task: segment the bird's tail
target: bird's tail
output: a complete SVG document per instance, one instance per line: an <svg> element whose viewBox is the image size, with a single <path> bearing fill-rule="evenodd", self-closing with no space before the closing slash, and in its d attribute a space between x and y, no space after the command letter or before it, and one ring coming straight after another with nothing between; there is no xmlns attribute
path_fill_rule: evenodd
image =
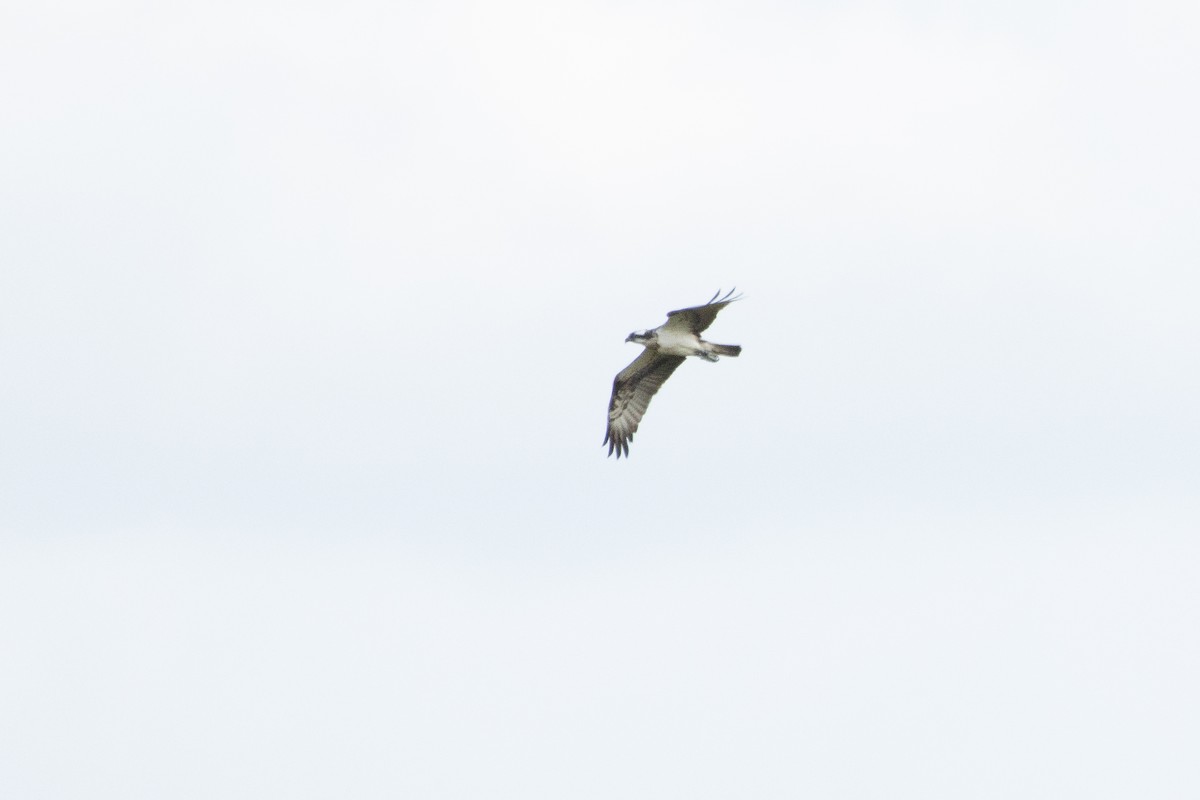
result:
<svg viewBox="0 0 1200 800"><path fill-rule="evenodd" d="M735 357L739 355L742 349L741 346L733 345L711 344L711 352L716 355L721 356L730 356Z"/></svg>

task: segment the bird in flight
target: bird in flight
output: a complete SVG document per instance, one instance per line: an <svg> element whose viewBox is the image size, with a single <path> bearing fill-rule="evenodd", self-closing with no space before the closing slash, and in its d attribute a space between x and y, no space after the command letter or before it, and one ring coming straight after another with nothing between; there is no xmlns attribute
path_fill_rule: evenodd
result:
<svg viewBox="0 0 1200 800"><path fill-rule="evenodd" d="M742 348L737 345L714 344L701 339L699 334L708 328L723 308L742 296L733 297L732 290L718 300L719 290L707 304L668 312L666 323L653 330L637 331L630 334L625 341L640 344L646 349L615 377L609 406L606 436L603 444L608 445L608 455L628 456L628 447L652 398L666 380L688 356L696 356L715 363L719 356L738 356Z"/></svg>

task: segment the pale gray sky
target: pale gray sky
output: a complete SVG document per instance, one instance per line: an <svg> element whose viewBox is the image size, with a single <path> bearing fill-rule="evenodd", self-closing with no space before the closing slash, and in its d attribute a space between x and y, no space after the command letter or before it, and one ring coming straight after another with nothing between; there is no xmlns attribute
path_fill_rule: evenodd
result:
<svg viewBox="0 0 1200 800"><path fill-rule="evenodd" d="M64 1L0 11L0 373L0 796L28 798L656 798L1107 798L1197 796L1200 729L1200 317L1199 11L1193 3L724 3L209 3L194 7ZM638 353L624 336L735 283L747 295L710 329L712 340L744 345L742 358L685 364L655 400L625 462L605 459L601 442L611 377Z"/></svg>

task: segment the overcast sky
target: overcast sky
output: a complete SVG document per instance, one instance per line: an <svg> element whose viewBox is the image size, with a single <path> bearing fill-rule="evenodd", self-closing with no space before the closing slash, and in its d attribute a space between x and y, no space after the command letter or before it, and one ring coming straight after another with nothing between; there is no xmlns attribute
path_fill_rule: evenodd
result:
<svg viewBox="0 0 1200 800"><path fill-rule="evenodd" d="M16 798L1107 798L1200 796L1200 314L1200 11L1194 3L377 2L159 4L67 1L17 4L0 12L0 700L0 796ZM686 363L655 398L626 460L606 459L601 443L612 376L639 353L624 337L734 284L746 294L706 334L745 347L741 358Z"/></svg>

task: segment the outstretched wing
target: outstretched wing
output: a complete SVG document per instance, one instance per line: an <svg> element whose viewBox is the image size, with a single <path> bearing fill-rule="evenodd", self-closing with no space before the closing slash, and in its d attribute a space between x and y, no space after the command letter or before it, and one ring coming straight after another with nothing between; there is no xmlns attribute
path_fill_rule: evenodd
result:
<svg viewBox="0 0 1200 800"><path fill-rule="evenodd" d="M647 348L643 353L615 377L609 406L607 431L604 443L609 446L608 456L616 452L618 460L623 453L628 458L628 445L637 429L651 399L667 379L686 358L679 356L661 355Z"/></svg>
<svg viewBox="0 0 1200 800"><path fill-rule="evenodd" d="M733 297L734 289L719 299L720 290L704 305L672 311L667 314L668 320L663 326L666 330L686 333L699 334L710 326L719 312L727 305L740 299L741 295Z"/></svg>

